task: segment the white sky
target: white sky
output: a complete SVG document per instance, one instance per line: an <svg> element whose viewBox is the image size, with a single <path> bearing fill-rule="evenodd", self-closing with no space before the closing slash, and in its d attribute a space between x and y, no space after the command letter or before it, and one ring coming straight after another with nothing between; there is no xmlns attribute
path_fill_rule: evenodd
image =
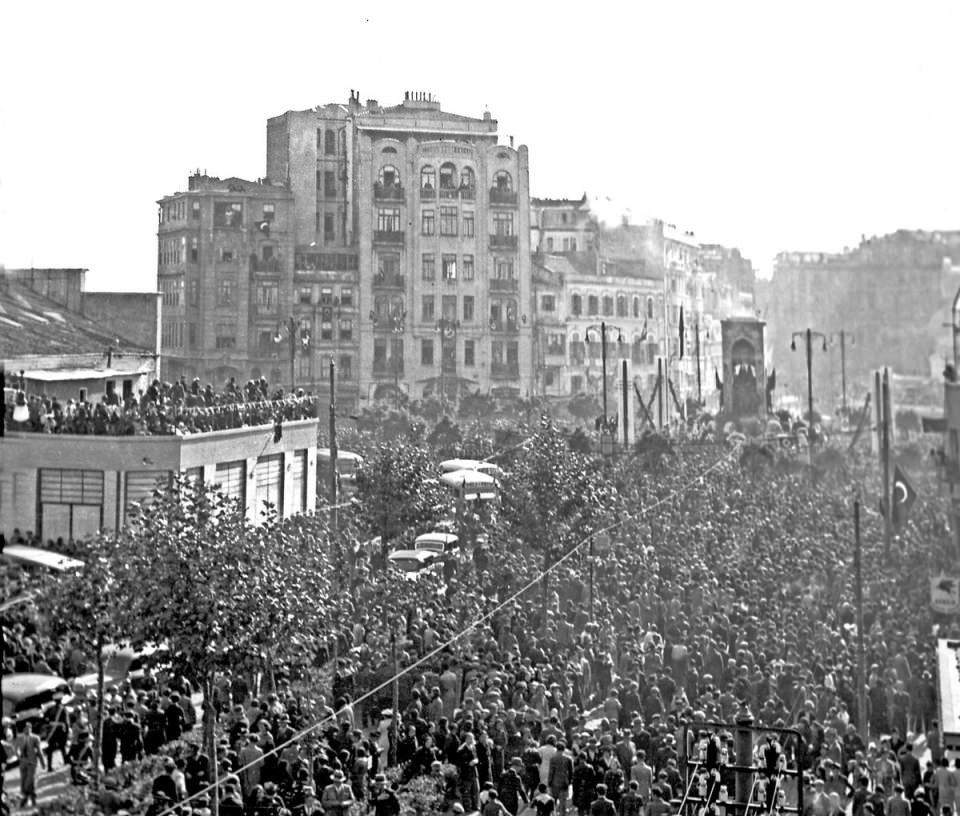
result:
<svg viewBox="0 0 960 816"><path fill-rule="evenodd" d="M0 264L87 267L89 289L152 290L156 271L156 199L185 188L188 174L197 167L216 175L255 178L265 173L265 121L271 115L347 98L351 87L383 104L397 104L407 89L437 94L445 110L479 117L488 105L502 132L530 147L532 194L547 197L609 196L639 215L655 215L695 232L701 240L738 246L765 272L780 249L838 250L868 235L904 228L960 228L960 61L957 49L960 2L859 2L855 0L651 2L369 2L227 2L164 0L148 3L9 2L4 8L0 113Z"/></svg>

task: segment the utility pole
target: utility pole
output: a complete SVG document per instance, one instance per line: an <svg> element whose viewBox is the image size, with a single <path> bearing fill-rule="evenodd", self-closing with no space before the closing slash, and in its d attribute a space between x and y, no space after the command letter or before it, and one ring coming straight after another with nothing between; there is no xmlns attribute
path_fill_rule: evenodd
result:
<svg viewBox="0 0 960 816"><path fill-rule="evenodd" d="M591 536L589 542L589 610L591 623L595 621L594 610L594 601L595 597L594 582L594 572L595 568L594 563L594 536Z"/></svg>
<svg viewBox="0 0 960 816"><path fill-rule="evenodd" d="M823 351L827 352L827 337L823 334L808 328L804 331L793 333L791 341L791 350L797 351L796 342L797 338L803 339L805 343L808 399L808 446L812 452L814 442L813 434L814 418L814 403L812 373L813 341L814 337L821 338Z"/></svg>
<svg viewBox="0 0 960 816"><path fill-rule="evenodd" d="M847 417L847 400L846 377L846 347L848 339L851 346L856 345L856 337L851 333L843 329L831 335L831 344L839 340L841 356L841 410L844 417Z"/></svg>
<svg viewBox="0 0 960 816"><path fill-rule="evenodd" d="M338 453L336 433L336 366L335 361L331 360L329 366L329 383L330 391L329 424L330 472L329 476L331 533L334 538L337 555L336 569L339 574L342 568L338 528L338 514L337 463Z"/></svg>
<svg viewBox="0 0 960 816"><path fill-rule="evenodd" d="M633 419L628 416L629 396L629 384L628 380L629 370L628 362L625 358L621 363L621 423L623 434L623 443L625 452L629 449L629 424Z"/></svg>
<svg viewBox="0 0 960 816"><path fill-rule="evenodd" d="M859 497L854 501L854 534L855 538L854 559L856 619L857 627L857 714L859 729L862 737L866 742L868 729L867 724L866 677L866 664L864 640L863 587L862 572L862 545L860 525L860 513L861 507Z"/></svg>
<svg viewBox="0 0 960 816"><path fill-rule="evenodd" d="M399 705L399 664L395 629L395 622L391 622L391 651L393 668L392 697L392 704L393 714L391 722L391 733L388 742L388 765L392 767L397 764L397 754L399 739L399 722L400 718Z"/></svg>
<svg viewBox="0 0 960 816"><path fill-rule="evenodd" d="M882 380L882 408L881 447L883 480L884 512L884 535L885 553L889 555L892 543L892 513L890 467L890 397L889 375L888 369L884 368Z"/></svg>
<svg viewBox="0 0 960 816"><path fill-rule="evenodd" d="M659 430L662 431L664 423L664 405L663 368L663 358L658 356L658 371L657 380L658 402L658 420Z"/></svg>
<svg viewBox="0 0 960 816"><path fill-rule="evenodd" d="M602 389L603 419L602 432L606 433L608 420L606 358L606 325L604 321L601 324L601 346L602 368Z"/></svg>
<svg viewBox="0 0 960 816"><path fill-rule="evenodd" d="M702 393L701 370L701 351L700 338L699 319L695 324L695 338L696 368L697 396L698 403L702 405Z"/></svg>

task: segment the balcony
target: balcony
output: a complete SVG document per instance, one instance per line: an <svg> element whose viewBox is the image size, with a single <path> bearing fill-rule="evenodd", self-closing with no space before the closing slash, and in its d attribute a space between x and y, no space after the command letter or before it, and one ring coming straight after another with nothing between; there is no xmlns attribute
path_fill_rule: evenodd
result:
<svg viewBox="0 0 960 816"><path fill-rule="evenodd" d="M421 200L436 200L436 189L431 186L425 186L420 188L420 196Z"/></svg>
<svg viewBox="0 0 960 816"><path fill-rule="evenodd" d="M582 365L585 361L585 354L583 349L579 347L571 345L570 352L570 363L573 365Z"/></svg>
<svg viewBox="0 0 960 816"><path fill-rule="evenodd" d="M443 359L441 366L441 371L445 374L456 374L457 369L456 360L454 359Z"/></svg>
<svg viewBox="0 0 960 816"><path fill-rule="evenodd" d="M449 188L441 187L439 191L439 200L457 200L459 196L459 192L457 188Z"/></svg>
<svg viewBox="0 0 960 816"><path fill-rule="evenodd" d="M463 200L472 201L476 199L476 187L461 187L459 191L460 198Z"/></svg>
<svg viewBox="0 0 960 816"><path fill-rule="evenodd" d="M518 235L491 234L489 237L490 250L511 250L516 251L518 248Z"/></svg>
<svg viewBox="0 0 960 816"><path fill-rule="evenodd" d="M373 363L373 375L379 377L389 377L391 378L404 376L404 368L402 360L397 364L391 359L375 359Z"/></svg>
<svg viewBox="0 0 960 816"><path fill-rule="evenodd" d="M518 291L518 280L514 278L494 278L489 280L491 292L513 292Z"/></svg>
<svg viewBox="0 0 960 816"><path fill-rule="evenodd" d="M374 185L374 198L378 201L404 201L404 190L402 185L398 184L382 184L377 181Z"/></svg>
<svg viewBox="0 0 960 816"><path fill-rule="evenodd" d="M496 187L490 188L490 204L497 206L506 206L517 207L518 197L516 192L505 190Z"/></svg>
<svg viewBox="0 0 960 816"><path fill-rule="evenodd" d="M280 273L280 261L279 257L275 257L267 259L261 259L255 255L250 255L250 271L256 273Z"/></svg>
<svg viewBox="0 0 960 816"><path fill-rule="evenodd" d="M404 243L404 232L400 231L384 231L378 230L374 232L373 239L375 243L397 246L402 246Z"/></svg>
<svg viewBox="0 0 960 816"><path fill-rule="evenodd" d="M518 363L511 363L493 362L491 365L491 376L495 378L508 379L515 379L519 378L519 367Z"/></svg>
<svg viewBox="0 0 960 816"><path fill-rule="evenodd" d="M378 273L374 276L373 283L373 287L379 289L405 289L405 276L400 274L386 274Z"/></svg>
<svg viewBox="0 0 960 816"><path fill-rule="evenodd" d="M497 333L517 333L519 330L519 323L514 319L500 320L493 318L491 318L489 325L491 331Z"/></svg>

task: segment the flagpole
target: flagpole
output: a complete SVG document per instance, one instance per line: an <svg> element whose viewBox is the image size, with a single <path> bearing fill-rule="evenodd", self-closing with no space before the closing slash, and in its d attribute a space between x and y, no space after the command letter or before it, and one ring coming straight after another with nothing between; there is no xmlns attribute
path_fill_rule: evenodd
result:
<svg viewBox="0 0 960 816"><path fill-rule="evenodd" d="M881 446L884 506L884 537L885 553L889 556L892 544L892 508L890 470L890 404L889 381L888 369L884 368L881 389L882 403L881 414L882 418L881 433Z"/></svg>
<svg viewBox="0 0 960 816"><path fill-rule="evenodd" d="M855 596L857 631L857 722L861 736L865 743L868 739L868 734L866 690L866 665L864 639L863 589L862 572L862 545L860 523L860 513L861 507L859 498L854 500L854 529L855 545L854 552Z"/></svg>
<svg viewBox="0 0 960 816"><path fill-rule="evenodd" d="M701 363L701 356L700 335L699 320L697 320L695 325L696 375L697 385L698 403L702 403Z"/></svg>

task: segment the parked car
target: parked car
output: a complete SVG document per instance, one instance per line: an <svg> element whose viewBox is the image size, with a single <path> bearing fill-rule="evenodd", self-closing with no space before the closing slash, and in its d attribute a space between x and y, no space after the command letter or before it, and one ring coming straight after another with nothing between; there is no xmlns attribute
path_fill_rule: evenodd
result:
<svg viewBox="0 0 960 816"><path fill-rule="evenodd" d="M458 537L450 533L439 531L435 531L418 536L415 540L413 549L418 551L423 550L438 553L447 553L458 547Z"/></svg>
<svg viewBox="0 0 960 816"><path fill-rule="evenodd" d="M36 731L40 730L46 712L58 697L67 705L73 697L69 683L60 676L35 673L14 673L2 676L2 694L3 716L12 720L17 731L21 730L26 722L30 722Z"/></svg>
<svg viewBox="0 0 960 816"><path fill-rule="evenodd" d="M404 577L409 580L417 580L425 571L438 569L441 563L437 553L429 550L395 550L388 555L388 563L402 572Z"/></svg>

